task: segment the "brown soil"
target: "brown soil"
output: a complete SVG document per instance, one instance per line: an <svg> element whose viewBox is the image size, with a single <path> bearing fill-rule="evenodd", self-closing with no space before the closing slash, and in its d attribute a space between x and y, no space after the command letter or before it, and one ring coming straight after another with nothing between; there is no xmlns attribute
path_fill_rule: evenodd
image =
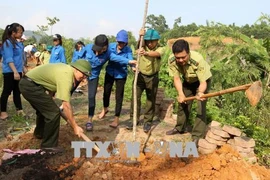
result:
<svg viewBox="0 0 270 180"><path fill-rule="evenodd" d="M71 141L83 141L74 135L70 126L66 125L64 121L61 121L60 135L59 140L59 146L66 150L61 153L51 153L39 154L15 157L7 161L3 161L0 167L0 179L84 179L165 179L216 179L223 180L227 179L240 180L259 179L263 180L270 179L270 170L257 164L250 164L243 159L234 151L229 146L225 146L210 155L201 155L197 158L193 157L187 158L171 158L167 155L163 156L152 153L140 154L140 156L136 161L132 161L122 153L114 155L107 159L89 158L85 158L85 151L81 151L81 158L74 158L74 151L71 147ZM94 131L86 133L89 138L94 141L132 141L132 132L125 129L126 122L129 120L129 102L125 102L123 108L120 125L116 130L108 126L110 122L114 118L113 107L104 119L94 121ZM28 148L35 149L39 148L40 140L34 138L32 134L33 128L27 132L23 132L8 139L1 139L0 146L0 156L3 156L1 149L8 148L14 150L24 149ZM146 147L152 149L155 141L178 141L183 142L190 141L190 134L170 136L166 136L164 132L174 126L175 121L171 119L158 123L147 142ZM87 117L87 93L82 94L74 94L73 101L75 111L78 124L84 127L85 121ZM136 140L140 142L142 146L147 139L148 135L143 132L141 126L137 127ZM97 96L98 103L102 98L102 90L99 90ZM0 128L2 131L6 130L7 123L1 122L5 125L5 129ZM96 112L97 116L101 109L97 108ZM28 112L33 114L30 109Z"/></svg>

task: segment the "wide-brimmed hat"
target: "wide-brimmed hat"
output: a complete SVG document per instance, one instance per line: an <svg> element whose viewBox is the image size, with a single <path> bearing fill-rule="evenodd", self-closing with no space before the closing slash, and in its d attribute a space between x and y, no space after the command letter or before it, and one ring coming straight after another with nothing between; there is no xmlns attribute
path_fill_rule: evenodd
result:
<svg viewBox="0 0 270 180"><path fill-rule="evenodd" d="M87 76L90 76L91 74L91 64L86 60L82 59L78 59L77 61L71 63L70 65L78 70Z"/></svg>
<svg viewBox="0 0 270 180"><path fill-rule="evenodd" d="M42 54L38 51L34 53L34 55L36 58L40 56Z"/></svg>

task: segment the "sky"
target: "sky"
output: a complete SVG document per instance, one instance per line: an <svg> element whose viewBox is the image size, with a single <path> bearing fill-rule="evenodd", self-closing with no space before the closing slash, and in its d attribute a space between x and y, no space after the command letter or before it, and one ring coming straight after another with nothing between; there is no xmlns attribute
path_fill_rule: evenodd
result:
<svg viewBox="0 0 270 180"><path fill-rule="evenodd" d="M4 29L9 24L16 22L22 24L26 30L38 30L37 25L47 25L48 22L46 17L56 17L61 20L53 26L53 34L57 33L68 38L78 39L81 37L93 39L97 34L116 35L119 30L124 29L132 32L137 38L139 30L142 26L145 6L145 0L72 0L36 0L12 1L0 0L0 9L1 13L0 28ZM148 9L148 15L153 14L157 16L162 15L164 16L169 27L172 28L175 19L181 17L183 26L194 22L198 25L206 25L206 21L218 22L224 24L235 24L239 26L247 24L254 24L263 13L269 15L270 13L270 0L224 0L220 1L216 0L193 0L189 1L175 0L149 0ZM50 35L50 31L47 33Z"/></svg>

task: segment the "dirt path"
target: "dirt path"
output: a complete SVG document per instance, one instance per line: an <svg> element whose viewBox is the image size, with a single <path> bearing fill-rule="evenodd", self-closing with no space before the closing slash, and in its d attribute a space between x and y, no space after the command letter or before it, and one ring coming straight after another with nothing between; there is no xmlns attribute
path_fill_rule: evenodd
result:
<svg viewBox="0 0 270 180"><path fill-rule="evenodd" d="M241 179L245 180L262 179L270 179L270 170L256 164L249 164L228 146L225 146L212 154L208 155L201 155L197 158L170 158L168 154L162 155L151 152L145 154L145 156L141 155L136 161L129 161L132 160L122 153L117 153L108 159L88 158L83 158L86 154L85 150L81 151L81 158L74 158L74 149L71 148L71 141L80 141L73 133L72 129L62 121L61 122L59 145L65 149L64 153L50 154L46 153L27 156L16 157L3 163L0 167L0 179L79 179L124 179L202 179L217 179L221 180L226 179ZM125 102L123 108L120 125L116 130L108 126L114 117L113 109L114 105L114 101L112 101L110 111L105 118L100 120L96 116L94 123L94 131L85 133L91 140L98 141L114 141L118 142L125 141L132 141L132 132L125 129L126 124L129 119L129 112L130 102ZM14 150L25 149L38 149L40 144L40 140L34 138L32 134L33 127L29 132L22 132L12 136L13 140L7 141L7 138L2 138L0 144L0 150L7 148ZM147 149L152 149L156 141L171 141L188 142L191 138L189 134L172 136L166 136L165 131L173 127L175 122L171 119L157 124L150 137L146 145ZM87 117L87 93L85 89L84 94L74 94L72 102L73 103L78 124L84 127ZM144 133L140 125L137 130L137 141L143 144L147 138L147 134ZM102 89L98 89L96 115L101 111L102 103ZM10 124L6 122L1 122L1 132L6 131ZM27 110L33 119L34 113L29 106ZM4 154L1 150L0 154L1 158ZM28 121L33 124L33 120ZM113 150L110 146L109 150Z"/></svg>

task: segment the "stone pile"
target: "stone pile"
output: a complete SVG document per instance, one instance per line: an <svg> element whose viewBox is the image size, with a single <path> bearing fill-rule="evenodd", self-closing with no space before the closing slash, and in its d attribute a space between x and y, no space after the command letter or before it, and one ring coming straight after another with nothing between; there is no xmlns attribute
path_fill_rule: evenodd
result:
<svg viewBox="0 0 270 180"><path fill-rule="evenodd" d="M241 156L250 162L257 162L257 159L254 152L255 143L254 139L245 136L245 134L239 129L235 127L227 125L222 126L219 122L215 121L212 121L211 123L204 139L200 139L198 143L198 151L203 154L208 154L213 152L218 148L219 148L223 145L227 144L231 145L233 149L237 151Z"/></svg>
<svg viewBox="0 0 270 180"><path fill-rule="evenodd" d="M170 98L164 98L161 105L160 106L159 110L160 110L159 118L162 120L167 119L173 118L172 117L173 111L174 99Z"/></svg>

